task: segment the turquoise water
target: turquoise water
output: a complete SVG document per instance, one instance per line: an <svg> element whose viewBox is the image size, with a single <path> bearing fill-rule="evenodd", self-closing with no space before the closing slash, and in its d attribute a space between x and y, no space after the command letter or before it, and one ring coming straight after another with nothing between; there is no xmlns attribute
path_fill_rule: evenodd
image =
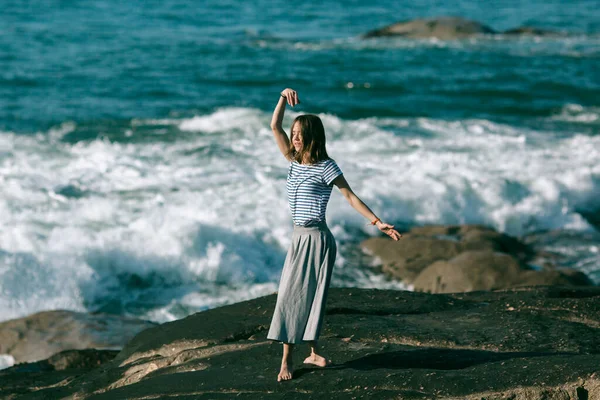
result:
<svg viewBox="0 0 600 400"><path fill-rule="evenodd" d="M283 87L298 89L302 105L287 112L286 125L297 112L319 113L325 122L329 149L357 193L380 217L403 228L426 223L482 223L529 240L539 248L559 253L562 265L582 270L600 282L600 199L600 73L600 8L597 1L506 1L481 4L474 1L384 1L373 3L346 0L317 4L281 2L173 1L131 3L105 0L80 2L4 2L0 20L0 233L0 320L53 308L111 311L164 321L206 308L274 292L292 230L285 194L286 162L278 153L269 128L270 116ZM478 20L499 31L527 24L567 33L564 37L520 37L486 36L454 41L393 39L359 39L362 33L405 18L457 15ZM327 221L341 245L334 286L403 287L357 265L363 260L354 250L361 239L378 234L334 192Z"/></svg>

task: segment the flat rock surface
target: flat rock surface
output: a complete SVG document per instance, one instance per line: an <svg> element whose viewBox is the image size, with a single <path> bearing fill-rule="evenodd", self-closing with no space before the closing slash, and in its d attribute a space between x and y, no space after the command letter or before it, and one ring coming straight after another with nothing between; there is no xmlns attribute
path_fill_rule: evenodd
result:
<svg viewBox="0 0 600 400"><path fill-rule="evenodd" d="M37 379L35 386L19 385L21 373L14 367L0 374L0 389L0 398L43 398L146 399L156 398L209 399L247 398L400 399L600 399L600 288L544 287L527 287L513 290L451 294L432 294L389 290L335 289L330 290L324 329L320 341L324 354L333 360L333 366L323 369L300 364L308 352L307 346L296 346L294 380L276 383L282 349L281 344L267 340L266 336L275 302L274 295L198 313L183 319L145 330L132 339L115 358L88 372L54 371L50 373L28 374L28 380Z"/></svg>

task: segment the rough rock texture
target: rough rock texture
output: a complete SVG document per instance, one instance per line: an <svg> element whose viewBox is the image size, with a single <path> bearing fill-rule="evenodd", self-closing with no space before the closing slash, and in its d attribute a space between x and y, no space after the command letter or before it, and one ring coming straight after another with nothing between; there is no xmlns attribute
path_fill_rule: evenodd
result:
<svg viewBox="0 0 600 400"><path fill-rule="evenodd" d="M398 22L376 30L367 33L362 37L366 38L386 36L400 36L410 38L424 38L453 39L466 37L478 34L487 34L496 33L493 29L476 21L466 19L459 17L437 17L439 18L420 19Z"/></svg>
<svg viewBox="0 0 600 400"><path fill-rule="evenodd" d="M60 310L37 313L23 318L0 322L0 354L9 354L13 356L16 362L35 361L45 359L63 350L92 348L101 349L121 349L136 333L156 325L152 322L106 314L91 314Z"/></svg>
<svg viewBox="0 0 600 400"><path fill-rule="evenodd" d="M281 354L281 345L267 340L266 335L275 301L274 295L198 313L182 320L164 324L141 332L114 359L87 373L57 376L60 371L29 373L25 379L14 367L0 374L0 398L17 399L59 398L128 399L180 398L185 399L319 399L495 399L529 400L536 399L600 399L600 288L537 287L495 292L473 292L448 295L413 292L351 289L332 289L329 296L326 319L320 342L324 353L334 361L332 367L323 369L300 365L308 350L306 346L296 346L294 380L276 383Z"/></svg>
<svg viewBox="0 0 600 400"><path fill-rule="evenodd" d="M398 37L415 38L434 38L444 40L448 40L465 38L483 34L502 34L512 36L530 35L541 36L567 36L563 33L534 27L526 26L519 27L507 30L503 32L498 32L490 27L475 21L459 17L435 17L437 18L418 19L398 22L366 33L362 36L363 38L384 37L394 36Z"/></svg>
<svg viewBox="0 0 600 400"><path fill-rule="evenodd" d="M542 270L533 270L530 265L538 255L529 246L510 236L497 232L490 228L477 225L464 225L462 226L429 226L413 228L399 241L393 241L388 238L371 238L364 241L361 245L366 251L381 259L383 272L392 277L412 286L416 290L426 291L434 293L447 293L467 291L498 289L535 285L592 285L591 281L581 272L556 268L546 262Z"/></svg>
<svg viewBox="0 0 600 400"><path fill-rule="evenodd" d="M63 385L75 378L86 373L108 361L112 360L119 352L115 350L103 350L87 349L85 350L67 350L56 354L45 360L29 363L18 364L7 370L0 370L0 398L14 398L36 392L35 388L56 385Z"/></svg>

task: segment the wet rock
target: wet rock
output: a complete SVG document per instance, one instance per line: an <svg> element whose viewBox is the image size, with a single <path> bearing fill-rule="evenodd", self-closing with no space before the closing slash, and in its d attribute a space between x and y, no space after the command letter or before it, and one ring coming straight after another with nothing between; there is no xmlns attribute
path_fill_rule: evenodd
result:
<svg viewBox="0 0 600 400"><path fill-rule="evenodd" d="M401 37L419 39L424 39L433 38L443 40L449 40L466 38L484 34L489 35L493 35L500 34L510 36L542 36L557 37L567 36L566 33L540 28L529 26L523 26L507 30L503 32L499 32L488 26L479 22L460 17L436 17L434 18L417 19L397 22L378 29L370 31L361 36L365 39L379 37Z"/></svg>
<svg viewBox="0 0 600 400"><path fill-rule="evenodd" d="M276 383L282 352L281 344L265 339L275 301L274 295L198 313L189 317L149 329L138 334L117 357L86 373L57 376L61 371L23 375L16 373L0 373L0 398L74 398L85 399L150 398L225 398L240 397L250 399L274 398L299 399L397 398L410 399L507 399L520 400L574 398L600 399L600 288L546 287L526 287L505 291L440 294L384 290L334 289L330 291L324 328L319 342L324 354L335 362L331 367L324 369L301 365L309 347L297 345L294 351L295 372L293 381Z"/></svg>
<svg viewBox="0 0 600 400"><path fill-rule="evenodd" d="M437 17L439 18L418 19L399 22L365 33L362 38L368 38L390 36L397 36L409 38L435 38L445 40L463 38L481 34L492 34L496 32L493 29L476 21L466 19L459 17Z"/></svg>
<svg viewBox="0 0 600 400"><path fill-rule="evenodd" d="M560 32L539 28L528 26L523 26L511 29L510 29L503 32L503 34L508 35L522 35L543 36L565 36L565 34Z"/></svg>

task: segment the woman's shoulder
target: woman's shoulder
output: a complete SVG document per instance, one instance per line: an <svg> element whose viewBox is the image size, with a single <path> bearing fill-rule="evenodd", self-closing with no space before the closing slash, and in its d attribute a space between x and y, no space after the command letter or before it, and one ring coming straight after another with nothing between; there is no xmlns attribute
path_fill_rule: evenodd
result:
<svg viewBox="0 0 600 400"><path fill-rule="evenodd" d="M321 161L324 166L337 165L336 161L335 160L331 158L328 158Z"/></svg>

